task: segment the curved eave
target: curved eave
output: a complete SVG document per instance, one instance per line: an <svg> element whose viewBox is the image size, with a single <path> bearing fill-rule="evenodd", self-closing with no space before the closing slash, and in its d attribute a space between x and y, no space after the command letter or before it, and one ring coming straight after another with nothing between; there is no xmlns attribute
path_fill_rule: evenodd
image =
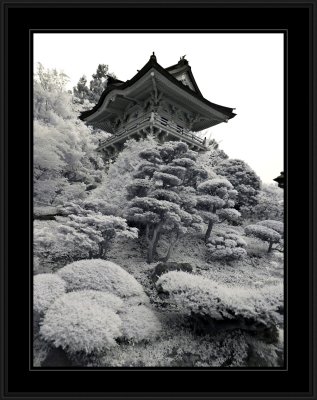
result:
<svg viewBox="0 0 317 400"><path fill-rule="evenodd" d="M232 118L236 115L233 111L233 108L225 107L211 102L206 99L202 96L194 79L190 67L188 67L188 72L193 82L196 89L196 86L199 91L195 92L189 88L179 81L173 76L165 69L156 62L155 57L151 57L149 61L145 65L132 79L125 82L121 84L112 84L107 87L102 94L97 104L91 110L85 111L80 114L79 118L84 121L88 117L95 113L102 105L107 95L111 92L116 89L121 90L125 89L131 86L146 74L151 68L155 68L159 72L175 85L207 105L222 113L226 115L228 120Z"/></svg>

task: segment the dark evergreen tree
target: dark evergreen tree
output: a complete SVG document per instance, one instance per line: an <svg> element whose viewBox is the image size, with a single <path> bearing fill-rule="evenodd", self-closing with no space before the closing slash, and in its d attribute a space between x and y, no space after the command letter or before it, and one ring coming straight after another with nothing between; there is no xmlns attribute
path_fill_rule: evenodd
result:
<svg viewBox="0 0 317 400"><path fill-rule="evenodd" d="M144 161L138 168L133 181L127 188L130 201L125 214L128 220L136 222L145 227L145 238L148 250L147 259L149 263L153 262L160 238L164 235L168 235L170 243L165 256L164 261L168 260L176 243L181 235L191 231L199 231L202 227L202 220L195 209L196 203L196 192L195 187L201 180L206 179L207 174L201 169L196 167L195 162L196 154L188 150L188 146L181 142L168 142L155 148L147 149L140 152L140 156Z"/></svg>

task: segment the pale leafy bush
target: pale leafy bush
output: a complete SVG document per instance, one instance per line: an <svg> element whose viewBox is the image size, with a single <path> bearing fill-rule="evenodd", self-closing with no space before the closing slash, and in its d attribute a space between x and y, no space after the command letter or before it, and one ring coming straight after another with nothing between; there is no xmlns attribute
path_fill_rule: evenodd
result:
<svg viewBox="0 0 317 400"><path fill-rule="evenodd" d="M113 239L117 236L124 236L130 238L135 238L139 235L137 229L129 227L125 219L111 215L103 215L99 212L84 209L78 204L70 203L63 209L64 213L69 213L68 217L58 217L59 221L34 221L34 255L38 257L45 262L49 260L65 263L64 265L71 261L85 258L98 257L104 257L112 244Z"/></svg>
<svg viewBox="0 0 317 400"><path fill-rule="evenodd" d="M263 184L262 189L259 193L257 197L257 202L258 204L251 208L247 213L243 212L244 216L253 218L257 220L278 220L282 221L284 214L284 191L275 184Z"/></svg>
<svg viewBox="0 0 317 400"><path fill-rule="evenodd" d="M61 346L64 349L70 352L75 352L82 351L86 353L97 352L116 346L116 338L121 337L121 321L114 311L105 307L109 299L104 298L104 293L85 295L81 292L74 292L65 294L55 301L51 306L46 313L40 329L41 334L45 340L51 342L57 347Z"/></svg>
<svg viewBox="0 0 317 400"><path fill-rule="evenodd" d="M245 228L245 233L249 236L253 236L258 238L264 241L272 241L278 243L281 238L280 234L275 231L274 230L264 226L258 225L250 225Z"/></svg>
<svg viewBox="0 0 317 400"><path fill-rule="evenodd" d="M146 303L148 300L146 295L141 285L137 282L135 278L117 264L109 261L98 259L93 259L91 260L82 260L69 264L58 271L58 275L64 279L67 283L67 288L69 291L74 290L82 290L89 289L103 291L111 293L128 300L132 303Z"/></svg>
<svg viewBox="0 0 317 400"><path fill-rule="evenodd" d="M210 261L223 260L228 261L237 260L245 257L247 254L246 250L240 247L227 247L215 249L212 245L207 245L208 249L207 254L207 260Z"/></svg>
<svg viewBox="0 0 317 400"><path fill-rule="evenodd" d="M284 226L283 222L274 220L265 220L257 223L257 225L265 226L266 227L274 230L283 236L284 234Z"/></svg>
<svg viewBox="0 0 317 400"><path fill-rule="evenodd" d="M212 237L207 244L207 261L211 261L222 260L227 261L240 259L246 257L247 253L245 249L246 243L240 236L235 233L229 232L218 233L214 233Z"/></svg>
<svg viewBox="0 0 317 400"><path fill-rule="evenodd" d="M256 224L252 225L248 225L245 229L245 232L247 236L255 237L261 240L269 243L268 252L269 253L272 249L272 245L275 243L280 243L282 236L276 231L268 227L261 225Z"/></svg>
<svg viewBox="0 0 317 400"><path fill-rule="evenodd" d="M41 313L46 311L49 306L59 297L65 293L66 289L66 283L63 279L58 276L54 274L39 274L34 276L33 286L34 294L34 311Z"/></svg>
<svg viewBox="0 0 317 400"><path fill-rule="evenodd" d="M246 366L246 360L248 356L248 350L247 335L240 331L226 332L211 336L198 336L186 330L169 328L169 331L163 332L158 341L146 343L138 343L133 346L129 345L121 345L108 351L101 359L96 360L93 366L102 367L191 367L239 367Z"/></svg>
<svg viewBox="0 0 317 400"><path fill-rule="evenodd" d="M143 161L139 156L140 150L146 151L145 149L150 150L157 146L157 143L153 136L148 135L146 139L138 141L131 139L124 144L124 148L118 155L114 163L110 164L109 168L101 184L91 193L90 200L97 201L111 207L116 216L122 216L122 212L128 203L127 196L127 185L130 185L133 179L132 177L139 166Z"/></svg>
<svg viewBox="0 0 317 400"><path fill-rule="evenodd" d="M241 214L236 210L232 208L225 208L227 209L222 209L218 211L218 215L221 220L228 220L228 221L237 223L240 222L241 218Z"/></svg>
<svg viewBox="0 0 317 400"><path fill-rule="evenodd" d="M161 276L157 282L157 287L162 291L168 294L167 301L183 314L188 315L195 314L204 315L216 320L233 319L237 319L241 317L248 319L253 319L265 325L270 325L274 316L275 311L283 304L283 284L275 285L271 287L257 288L238 286L226 286L210 279L200 276L178 271L173 271Z"/></svg>
<svg viewBox="0 0 317 400"><path fill-rule="evenodd" d="M101 155L95 151L96 145L90 130L83 122L78 119L78 114L72 101L72 96L63 88L64 80L62 73L46 70L42 67L37 70L44 79L34 79L34 130L34 156L33 160L34 196L35 202L54 205L62 204L67 201L86 197L91 187L96 187L101 181L104 174L104 165Z"/></svg>
<svg viewBox="0 0 317 400"><path fill-rule="evenodd" d="M76 299L80 297L87 299L92 302L95 302L99 306L110 309L117 313L124 309L124 303L122 299L115 295L110 293L93 290L82 290L80 291L75 291L69 293L68 299L72 298Z"/></svg>
<svg viewBox="0 0 317 400"><path fill-rule="evenodd" d="M120 316L123 322L123 336L130 341L134 343L143 341L154 340L160 333L162 328L161 324L156 315L150 308L143 305L131 306L133 307L128 306L125 312L122 314Z"/></svg>

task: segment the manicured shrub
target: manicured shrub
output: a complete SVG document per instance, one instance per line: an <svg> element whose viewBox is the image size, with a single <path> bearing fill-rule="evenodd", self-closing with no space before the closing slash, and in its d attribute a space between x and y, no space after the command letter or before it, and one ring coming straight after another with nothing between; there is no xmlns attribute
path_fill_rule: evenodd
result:
<svg viewBox="0 0 317 400"><path fill-rule="evenodd" d="M148 341L155 340L160 333L162 328L161 324L156 315L150 308L143 305L139 305L137 306L127 307L126 311L120 315L123 323L122 330L123 328L123 337L132 342L137 343L135 342Z"/></svg>
<svg viewBox="0 0 317 400"><path fill-rule="evenodd" d="M214 234L207 244L207 261L229 261L236 260L246 257L247 253L245 249L246 243L240 236L230 231L227 232Z"/></svg>
<svg viewBox="0 0 317 400"><path fill-rule="evenodd" d="M45 312L50 305L59 297L65 293L66 289L66 282L60 277L54 274L39 274L34 276L33 287L34 292L33 293L34 307L34 311L41 313Z"/></svg>
<svg viewBox="0 0 317 400"><path fill-rule="evenodd" d="M247 254L246 250L240 247L233 248L229 247L222 248L216 249L211 245L210 246L209 244L207 253L208 261L231 261L240 259L245 257Z"/></svg>
<svg viewBox="0 0 317 400"><path fill-rule="evenodd" d="M184 315L189 315L195 314L208 317L215 320L237 319L242 318L249 320L253 320L264 325L268 325L272 324L274 318L274 314L283 303L283 285L272 285L272 287L257 288L237 286L226 286L210 279L200 276L178 271L173 271L161 276L157 282L158 289L168 294L167 302L168 302Z"/></svg>
<svg viewBox="0 0 317 400"><path fill-rule="evenodd" d="M90 301L95 303L99 306L110 309L117 313L124 309L124 303L122 299L117 296L113 294L99 291L95 290L83 290L79 291L75 291L69 293L68 299L73 299L84 298Z"/></svg>
<svg viewBox="0 0 317 400"><path fill-rule="evenodd" d="M67 283L67 289L68 291L89 289L103 291L111 293L136 304L141 303L146 303L148 300L146 295L141 285L137 282L135 278L117 264L109 261L98 259L93 259L91 260L82 260L69 264L58 271L58 275L64 279Z"/></svg>
<svg viewBox="0 0 317 400"><path fill-rule="evenodd" d="M114 311L109 308L105 307L109 300L108 296L103 293L88 295L88 296L79 291L65 294L55 301L51 306L46 313L40 329L40 333L45 340L53 343L55 347L61 347L67 351L72 352L86 352L84 353L98 352L116 346L116 339L121 336L121 327L122 323L119 317ZM98 303L98 296L100 301Z"/></svg>
<svg viewBox="0 0 317 400"><path fill-rule="evenodd" d="M256 224L252 225L250 225L245 228L245 232L247 236L250 236L255 237L261 240L269 243L268 252L269 253L271 252L273 244L278 243L280 242L282 238L280 234L276 231L268 227Z"/></svg>
<svg viewBox="0 0 317 400"><path fill-rule="evenodd" d="M257 225L265 226L266 227L272 229L277 232L281 235L283 236L284 234L284 226L283 222L274 220L265 220L257 223Z"/></svg>

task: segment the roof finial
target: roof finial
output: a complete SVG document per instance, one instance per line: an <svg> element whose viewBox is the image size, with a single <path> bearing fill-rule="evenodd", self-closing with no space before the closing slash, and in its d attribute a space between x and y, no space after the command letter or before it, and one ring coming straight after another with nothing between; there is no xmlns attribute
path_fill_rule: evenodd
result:
<svg viewBox="0 0 317 400"><path fill-rule="evenodd" d="M154 50L150 58L151 59L155 61L156 61L156 56Z"/></svg>
<svg viewBox="0 0 317 400"><path fill-rule="evenodd" d="M186 55L180 57L179 64L184 65L184 64L188 64L188 61L185 59Z"/></svg>

